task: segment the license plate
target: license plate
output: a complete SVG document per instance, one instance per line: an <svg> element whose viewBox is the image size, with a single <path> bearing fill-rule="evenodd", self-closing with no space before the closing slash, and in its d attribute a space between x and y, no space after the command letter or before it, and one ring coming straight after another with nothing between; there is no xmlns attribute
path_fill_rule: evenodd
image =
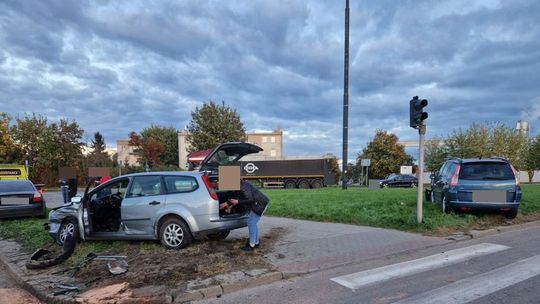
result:
<svg viewBox="0 0 540 304"><path fill-rule="evenodd" d="M476 202L507 202L507 195L506 191L497 190L493 190L491 191L477 191L473 192L473 201Z"/></svg>
<svg viewBox="0 0 540 304"><path fill-rule="evenodd" d="M29 199L27 198L9 197L5 198L1 198L1 203L4 205L14 205L25 204L29 204Z"/></svg>

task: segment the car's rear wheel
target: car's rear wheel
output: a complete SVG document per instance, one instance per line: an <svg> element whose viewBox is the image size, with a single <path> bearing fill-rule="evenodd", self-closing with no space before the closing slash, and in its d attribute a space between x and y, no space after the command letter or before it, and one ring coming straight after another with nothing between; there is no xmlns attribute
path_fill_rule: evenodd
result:
<svg viewBox="0 0 540 304"><path fill-rule="evenodd" d="M179 249L187 247L192 241L192 236L190 231L186 223L182 220L178 218L169 218L163 222L160 228L160 241L163 246L169 249Z"/></svg>
<svg viewBox="0 0 540 304"><path fill-rule="evenodd" d="M414 188L418 187L417 186L417 184L413 182L412 184L411 182L411 187Z"/></svg>
<svg viewBox="0 0 540 304"><path fill-rule="evenodd" d="M505 213L505 217L508 219L512 219L516 218L518 211L519 210L515 209Z"/></svg>
<svg viewBox="0 0 540 304"><path fill-rule="evenodd" d="M230 231L223 231L221 232L212 234L208 234L207 237L208 238L214 240L222 240L226 238L230 233Z"/></svg>
<svg viewBox="0 0 540 304"><path fill-rule="evenodd" d="M56 240L57 244L61 245L62 247L64 243L67 238L67 237L71 235L74 239L76 242L78 239L79 235L79 231L78 224L76 220L72 218L68 218L63 221L59 229Z"/></svg>

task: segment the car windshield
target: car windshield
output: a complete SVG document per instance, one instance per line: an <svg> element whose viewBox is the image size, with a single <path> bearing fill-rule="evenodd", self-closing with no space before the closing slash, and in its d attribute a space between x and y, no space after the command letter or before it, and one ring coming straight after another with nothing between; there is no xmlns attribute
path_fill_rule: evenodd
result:
<svg viewBox="0 0 540 304"><path fill-rule="evenodd" d="M498 162L475 162L469 163L462 164L461 171L460 169L459 179L472 180L514 180L515 178L511 167L508 163Z"/></svg>
<svg viewBox="0 0 540 304"><path fill-rule="evenodd" d="M31 183L27 181L7 181L5 182L0 182L0 193L13 192L32 192L35 190L34 189Z"/></svg>

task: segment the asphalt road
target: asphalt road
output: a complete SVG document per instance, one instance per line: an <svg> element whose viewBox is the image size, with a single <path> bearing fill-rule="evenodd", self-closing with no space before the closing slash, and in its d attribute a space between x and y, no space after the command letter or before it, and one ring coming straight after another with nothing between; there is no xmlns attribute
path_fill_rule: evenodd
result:
<svg viewBox="0 0 540 304"><path fill-rule="evenodd" d="M231 294L225 295L218 299L207 300L200 303L375 303L379 304L390 303L466 303L483 304L502 303L509 304L540 303L540 226L523 230L519 230L473 240L457 242L437 247L427 248L415 252L388 257L338 268Z"/></svg>

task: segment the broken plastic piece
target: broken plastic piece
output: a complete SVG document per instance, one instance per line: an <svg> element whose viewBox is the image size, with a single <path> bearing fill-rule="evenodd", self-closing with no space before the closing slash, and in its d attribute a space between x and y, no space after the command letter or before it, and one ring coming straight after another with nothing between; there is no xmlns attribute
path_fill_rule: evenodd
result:
<svg viewBox="0 0 540 304"><path fill-rule="evenodd" d="M122 274L126 272L127 272L128 265L127 261L123 260L115 260L108 263L107 264L110 273L111 273L115 275Z"/></svg>

